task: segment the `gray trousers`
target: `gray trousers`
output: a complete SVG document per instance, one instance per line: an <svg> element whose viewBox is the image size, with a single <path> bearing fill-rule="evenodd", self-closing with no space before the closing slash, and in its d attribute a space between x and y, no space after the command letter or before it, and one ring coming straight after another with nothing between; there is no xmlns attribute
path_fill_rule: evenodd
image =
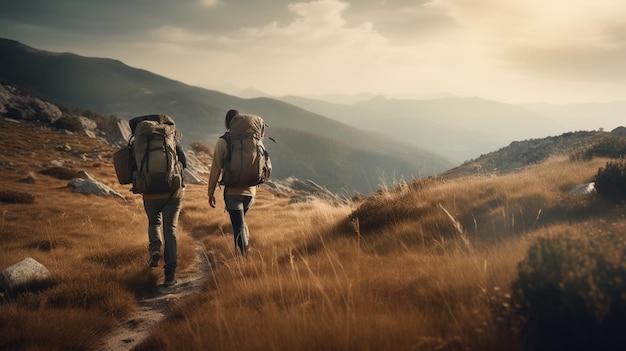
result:
<svg viewBox="0 0 626 351"><path fill-rule="evenodd" d="M177 238L176 229L182 203L182 197L173 197L168 200L167 198L161 199L144 199L144 208L148 218L148 229L149 253L156 251L160 251L162 243L161 236L164 242L164 247L163 256L165 265L164 270L166 274L175 272L177 265Z"/></svg>
<svg viewBox="0 0 626 351"><path fill-rule="evenodd" d="M246 256L248 252L249 240L249 232L248 227L245 221L245 215L254 202L254 197L241 195L225 195L225 205L230 217L233 230L235 247L238 248L242 255Z"/></svg>

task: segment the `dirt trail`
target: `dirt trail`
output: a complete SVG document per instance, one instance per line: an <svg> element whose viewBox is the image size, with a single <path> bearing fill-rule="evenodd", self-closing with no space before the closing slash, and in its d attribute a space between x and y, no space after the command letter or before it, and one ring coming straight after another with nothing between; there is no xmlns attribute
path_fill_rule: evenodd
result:
<svg viewBox="0 0 626 351"><path fill-rule="evenodd" d="M140 343L150 334L152 327L166 317L168 308L172 303L191 294L199 291L211 268L207 255L197 246L196 253L196 262L187 269L183 271L177 272L177 284L172 287L165 287L158 285L150 295L145 297L138 301L138 307L136 312L126 320L120 328L106 337L101 351L128 351Z"/></svg>

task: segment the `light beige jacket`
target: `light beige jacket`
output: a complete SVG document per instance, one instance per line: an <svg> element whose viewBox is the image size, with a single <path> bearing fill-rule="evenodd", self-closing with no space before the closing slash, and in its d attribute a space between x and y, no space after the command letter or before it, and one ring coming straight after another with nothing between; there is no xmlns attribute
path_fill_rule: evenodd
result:
<svg viewBox="0 0 626 351"><path fill-rule="evenodd" d="M223 160L227 154L227 142L222 138L219 137L215 145L213 159L210 172L208 184L208 196L214 195L223 167ZM226 187L226 195L240 195L255 196L257 187L255 186L238 186L236 187Z"/></svg>

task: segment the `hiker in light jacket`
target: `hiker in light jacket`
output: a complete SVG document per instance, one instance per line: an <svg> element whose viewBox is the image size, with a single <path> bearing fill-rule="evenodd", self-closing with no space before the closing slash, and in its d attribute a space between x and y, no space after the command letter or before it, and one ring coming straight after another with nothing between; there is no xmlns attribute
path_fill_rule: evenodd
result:
<svg viewBox="0 0 626 351"><path fill-rule="evenodd" d="M244 257L248 255L249 239L249 234L248 227L245 221L245 215L253 203L256 192L256 186L230 186L224 188L224 195L225 207L229 214L233 230L235 246ZM223 161L227 154L227 143L225 139L220 137L215 144L213 161L211 167L208 185L208 198L209 205L214 209L216 205L215 191L221 173L223 169ZM228 132L231 120L240 112L234 109L228 111L225 117L225 126Z"/></svg>
<svg viewBox="0 0 626 351"><path fill-rule="evenodd" d="M154 268L158 266L161 256L162 236L164 243L163 255L165 280L163 285L167 287L172 286L176 284L175 273L177 265L177 237L176 232L177 224L181 208L185 186L183 177L182 186L173 192L157 194L143 194L144 209L148 219L148 232L150 259L149 265ZM187 166L186 156L179 141L177 139L176 150L178 159L182 165L184 170Z"/></svg>

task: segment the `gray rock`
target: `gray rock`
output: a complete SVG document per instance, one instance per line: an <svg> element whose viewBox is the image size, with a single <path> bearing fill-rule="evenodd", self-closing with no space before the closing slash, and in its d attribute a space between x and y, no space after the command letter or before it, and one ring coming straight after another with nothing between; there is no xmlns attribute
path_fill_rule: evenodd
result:
<svg viewBox="0 0 626 351"><path fill-rule="evenodd" d="M186 183L189 184L194 184L205 185L209 183L199 174L198 174L193 168L188 162L188 166L189 167L184 170L184 178Z"/></svg>
<svg viewBox="0 0 626 351"><path fill-rule="evenodd" d="M131 134L131 131L128 120L119 120L117 123L117 127L113 130L108 132L106 136L108 141L114 146L119 147L123 147L127 146L129 138Z"/></svg>
<svg viewBox="0 0 626 351"><path fill-rule="evenodd" d="M574 187L575 188L570 189L569 192L571 194L588 194L595 193L596 191L595 186L595 182L591 182L591 183L582 184Z"/></svg>
<svg viewBox="0 0 626 351"><path fill-rule="evenodd" d="M92 132L97 129L97 123L93 120L83 116L78 116L78 119L81 124L83 129L86 131L92 131Z"/></svg>
<svg viewBox="0 0 626 351"><path fill-rule="evenodd" d="M125 201L127 199L122 195L104 184L98 181L91 177L88 173L84 171L79 172L81 178L77 178L70 180L67 186L75 192L85 194L91 194L101 196L113 196L118 197Z"/></svg>
<svg viewBox="0 0 626 351"><path fill-rule="evenodd" d="M197 157L193 150L185 150L185 152L187 163L187 167L185 170L185 179L186 183L191 184L195 184L204 185L208 183L209 170L208 166L201 162Z"/></svg>
<svg viewBox="0 0 626 351"><path fill-rule="evenodd" d="M50 271L43 265L32 258L28 257L17 263L3 270L0 276L0 286L5 292L10 292L37 284L43 284L52 281Z"/></svg>

